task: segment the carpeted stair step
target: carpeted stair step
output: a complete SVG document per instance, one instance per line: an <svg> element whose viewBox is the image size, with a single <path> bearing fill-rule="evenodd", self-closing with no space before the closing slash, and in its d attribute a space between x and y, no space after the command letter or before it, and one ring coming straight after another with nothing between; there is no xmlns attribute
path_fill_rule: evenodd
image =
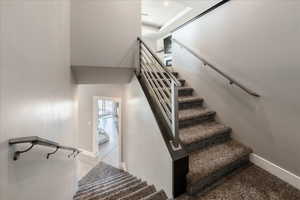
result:
<svg viewBox="0 0 300 200"><path fill-rule="evenodd" d="M204 121L210 120L214 118L216 113L215 111L212 111L206 108L200 107L196 107L198 108L193 108L181 110L179 110L178 119L179 117L179 128L181 128L196 125L194 124L198 124Z"/></svg>
<svg viewBox="0 0 300 200"><path fill-rule="evenodd" d="M147 186L147 184L144 180L144 182L138 183L127 188L121 190L106 197L101 200L116 200L120 198L124 197L130 194L140 190L141 189Z"/></svg>
<svg viewBox="0 0 300 200"><path fill-rule="evenodd" d="M135 179L137 180L130 181L116 187L112 187L112 188L97 192L98 193L82 198L79 199L81 200L92 200L101 199L109 196L131 186L136 184L141 183L141 179Z"/></svg>
<svg viewBox="0 0 300 200"><path fill-rule="evenodd" d="M129 174L126 172L122 172L120 173L115 174L112 176L108 176L110 177L95 180L87 182L81 183L79 182L78 186L79 188L94 184L95 183L104 182L117 178L127 175Z"/></svg>
<svg viewBox="0 0 300 200"><path fill-rule="evenodd" d="M103 188L107 188L116 186L124 183L125 182L130 181L137 178L130 175L129 176L123 177L119 179L115 179L109 182L104 183L96 185L91 186L88 188L83 189L78 191L75 196L75 197L79 196L92 192L99 190L101 190Z"/></svg>
<svg viewBox="0 0 300 200"><path fill-rule="evenodd" d="M178 87L178 96L181 97L192 96L193 94L193 88L184 86L182 87ZM167 97L168 96L169 96L170 91L171 91L169 87L163 87L165 88L160 87L157 89L162 90L164 90Z"/></svg>
<svg viewBox="0 0 300 200"><path fill-rule="evenodd" d="M132 176L126 179L120 181L114 182L110 184L106 185L107 184L101 185L99 185L99 186L83 192L79 193L77 193L74 197L74 199L79 199L95 195L95 194L102 193L104 191L112 189L110 188L115 188L120 186L131 182L134 181L138 180L137 178Z"/></svg>
<svg viewBox="0 0 300 200"><path fill-rule="evenodd" d="M217 122L213 120L214 121L207 121L196 125L183 128L179 130L179 137L181 141L184 145L186 150L189 152L202 149L206 147L208 147L215 144L219 144L229 140L230 136L231 128Z"/></svg>
<svg viewBox="0 0 300 200"><path fill-rule="evenodd" d="M184 87L179 87L178 90L178 96L192 96L193 94L194 89L190 87L182 86Z"/></svg>
<svg viewBox="0 0 300 200"><path fill-rule="evenodd" d="M125 176L129 176L129 174L127 173L122 173L115 176L109 177L103 179L95 180L91 182L79 185L79 189L87 188L88 187L99 184L109 182L115 179L117 179L121 178Z"/></svg>
<svg viewBox="0 0 300 200"><path fill-rule="evenodd" d="M179 97L178 100L179 108L180 110L185 109L189 109L197 107L201 107L203 103L203 98L202 98L195 96L186 96L184 97Z"/></svg>
<svg viewBox="0 0 300 200"><path fill-rule="evenodd" d="M142 198L142 200L167 200L168 198L164 191L162 190L154 193L153 193L150 195L146 197Z"/></svg>
<svg viewBox="0 0 300 200"><path fill-rule="evenodd" d="M224 143L212 146L208 148L191 153L189 157L189 172L187 176L187 184L188 182L187 192L192 195L217 181L217 180L230 173L234 170L246 164L248 164L249 160L249 155L252 150L244 146L233 140L231 140Z"/></svg>
<svg viewBox="0 0 300 200"><path fill-rule="evenodd" d="M140 189L140 190L134 192L124 197L119 199L120 200L138 200L150 195L151 194L155 193L156 191L155 187L152 185L148 186L144 186L146 187Z"/></svg>
<svg viewBox="0 0 300 200"><path fill-rule="evenodd" d="M103 185L107 185L111 184L115 182L121 181L128 178L133 177L132 175L127 174L123 176L116 177L112 179L104 181L94 182L93 184L85 185L81 186L78 190L79 193L82 192L89 190L92 188L93 188Z"/></svg>

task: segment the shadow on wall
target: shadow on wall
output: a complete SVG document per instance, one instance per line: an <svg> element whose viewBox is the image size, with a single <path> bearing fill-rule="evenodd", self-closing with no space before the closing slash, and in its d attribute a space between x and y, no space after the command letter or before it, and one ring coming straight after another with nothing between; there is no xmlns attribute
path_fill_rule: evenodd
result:
<svg viewBox="0 0 300 200"><path fill-rule="evenodd" d="M1 173L6 174L5 177L1 175L1 188L6 191L1 192L1 199L17 200L18 199L58 199L60 200L71 199L77 187L76 172L76 160L72 158L67 158L68 152L58 152L47 160L46 155L54 149L50 148L38 146L35 146L31 151L21 155L18 161L13 160L14 147L10 147L5 141L0 146L1 153L6 152L6 156L1 154L1 159L6 158L8 162L1 162ZM29 147L25 145L17 149L24 149ZM2 187L6 185L8 188ZM8 147L10 151L7 151ZM48 195L51 194L51 197Z"/></svg>
<svg viewBox="0 0 300 200"><path fill-rule="evenodd" d="M126 52L128 52L120 59L119 66L126 66L126 64L131 63L131 67L135 68L137 67L137 63L136 62L138 58L137 56L138 54L138 45L137 41L134 41L127 50Z"/></svg>

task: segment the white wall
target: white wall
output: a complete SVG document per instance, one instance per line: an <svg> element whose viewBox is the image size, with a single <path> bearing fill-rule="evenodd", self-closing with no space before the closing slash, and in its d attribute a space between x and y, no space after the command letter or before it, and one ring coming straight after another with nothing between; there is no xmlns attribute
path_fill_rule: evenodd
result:
<svg viewBox="0 0 300 200"><path fill-rule="evenodd" d="M268 160L300 176L300 163L297 157L299 153L300 137L299 131L300 101L299 87L300 83L300 59L299 55L300 49L300 2L291 0L287 1L233 0L214 11L182 29L174 34L175 38L195 50L222 70L235 78L245 85L261 94L261 98L253 98L234 86L230 86L228 82L207 67L200 67L203 65L198 60L183 49L175 45L174 50L174 64L183 77L195 88L198 94L204 97L209 107L217 111L220 119L233 128L234 132L234 137L253 148L254 152Z"/></svg>
<svg viewBox="0 0 300 200"><path fill-rule="evenodd" d="M129 83L134 73L134 68L114 67L100 67L78 66L72 66L72 70L74 77L75 80L77 84L124 84Z"/></svg>
<svg viewBox="0 0 300 200"><path fill-rule="evenodd" d="M137 36L139 36L141 32L140 5L140 0L72 0L72 35L71 39L72 53L72 65L94 66L109 67L134 67L134 56L136 52L137 42Z"/></svg>
<svg viewBox="0 0 300 200"><path fill-rule="evenodd" d="M137 79L134 76L131 83L127 85L126 90L125 111L123 117L124 120L123 125L123 158L129 172L145 180L150 184L154 184L157 189L164 189L168 196L172 198L172 160L162 137L161 133L149 104Z"/></svg>
<svg viewBox="0 0 300 200"><path fill-rule="evenodd" d="M71 200L76 186L76 161L66 158L66 153L60 152L47 161L45 155L54 149L36 147L31 151L21 156L19 161L12 161L12 154L13 148L8 146L8 139L18 137L35 135L59 142L66 145L74 146L76 139L75 117L76 113L74 97L75 89L71 79L69 46L70 34L70 2L66 0L45 0L41 1L29 0L0 0L0 7L0 93L0 116L0 200L35 199L51 200Z"/></svg>
<svg viewBox="0 0 300 200"><path fill-rule="evenodd" d="M90 152L93 152L93 96L108 97L123 98L124 94L125 85L111 84L98 84L96 85L79 85L78 88L78 126L79 130L78 141L79 148L83 149Z"/></svg>

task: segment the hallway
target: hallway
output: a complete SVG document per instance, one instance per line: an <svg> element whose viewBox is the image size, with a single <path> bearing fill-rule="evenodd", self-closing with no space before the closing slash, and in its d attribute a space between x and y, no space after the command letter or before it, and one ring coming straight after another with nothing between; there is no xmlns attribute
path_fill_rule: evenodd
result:
<svg viewBox="0 0 300 200"><path fill-rule="evenodd" d="M109 141L103 144L98 144L99 151L98 155L100 160L106 163L118 168L119 166L119 144L118 137L119 139L118 122L118 118L112 115L109 115L100 119L100 125L108 135L109 137Z"/></svg>

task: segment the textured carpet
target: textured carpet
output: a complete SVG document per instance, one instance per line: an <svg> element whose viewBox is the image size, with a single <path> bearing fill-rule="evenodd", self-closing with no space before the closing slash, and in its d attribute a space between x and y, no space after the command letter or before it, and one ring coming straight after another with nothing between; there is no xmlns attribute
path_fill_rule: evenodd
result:
<svg viewBox="0 0 300 200"><path fill-rule="evenodd" d="M291 186L272 175L260 168L256 166L252 165L244 169L239 170L234 173L230 176L224 177L221 184L215 188L204 194L192 197L193 196L183 195L175 200L300 200L300 191Z"/></svg>
<svg viewBox="0 0 300 200"><path fill-rule="evenodd" d="M191 196L182 196L180 200L189 200L193 199L198 200L289 200L300 200L300 191L292 187L263 170L250 164L249 160L249 156L252 150L239 142L235 141L231 138L231 128L221 123L214 118L218 113L205 106L204 99L194 94L193 88L186 85L187 83L184 79L180 79L183 85L180 90L178 99L179 105L179 137L185 149L189 154L189 171L186 177L187 183L187 193ZM164 89L169 85L163 85ZM180 75L176 73L177 78Z"/></svg>
<svg viewBox="0 0 300 200"><path fill-rule="evenodd" d="M103 162L100 162L92 169L79 181L79 185L88 184L86 183L92 182L109 177L123 172L123 170L118 169L111 166Z"/></svg>
<svg viewBox="0 0 300 200"><path fill-rule="evenodd" d="M89 171L87 175L82 178L79 182L79 188L73 198L75 200L139 200L166 200L168 199L164 191L156 191L155 185L149 185L144 181L133 176L127 172L113 167L105 163L101 162Z"/></svg>

